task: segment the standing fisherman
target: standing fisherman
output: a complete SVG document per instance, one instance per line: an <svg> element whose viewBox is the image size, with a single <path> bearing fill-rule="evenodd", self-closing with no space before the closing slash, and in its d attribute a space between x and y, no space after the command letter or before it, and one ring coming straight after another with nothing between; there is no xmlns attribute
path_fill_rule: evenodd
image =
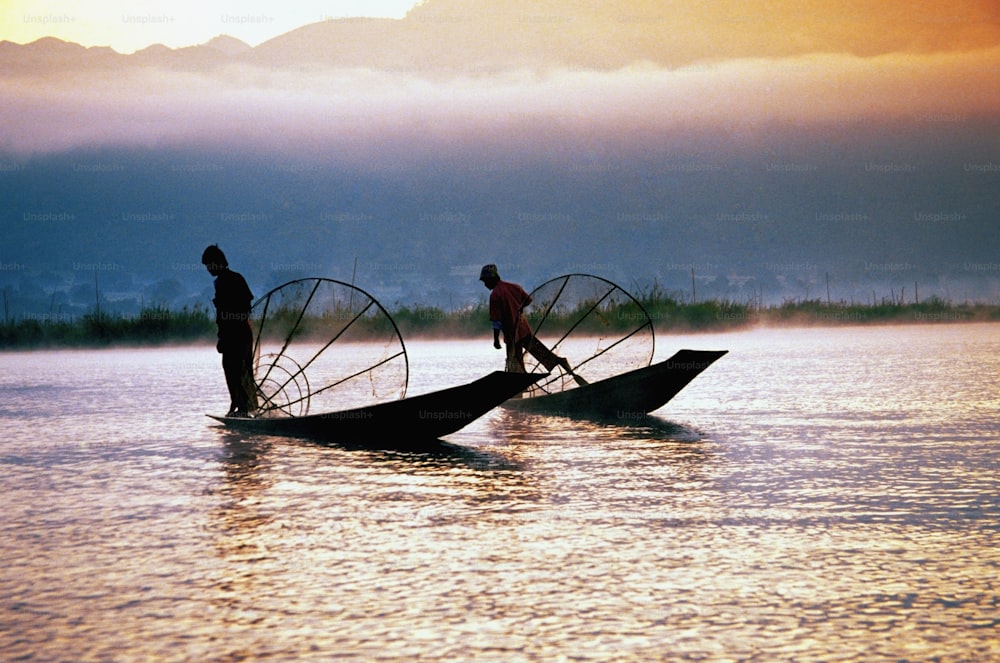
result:
<svg viewBox="0 0 1000 663"><path fill-rule="evenodd" d="M217 351L222 355L222 364L231 400L228 416L247 417L256 407L255 385L253 375L253 333L250 321L250 313L253 296L243 276L229 269L226 257L218 245L210 245L203 251L202 262L214 278L216 318L218 333Z"/></svg>
<svg viewBox="0 0 1000 663"><path fill-rule="evenodd" d="M585 380L574 373L566 358L557 356L535 336L523 312L524 308L532 302L530 295L518 284L500 280L496 264L487 264L481 270L480 279L491 292L489 300L489 314L493 329L493 344L496 349L501 349L500 338L502 333L507 352L506 371L524 373L524 351L528 352L540 362L550 372L559 366L572 376L579 385L587 384Z"/></svg>

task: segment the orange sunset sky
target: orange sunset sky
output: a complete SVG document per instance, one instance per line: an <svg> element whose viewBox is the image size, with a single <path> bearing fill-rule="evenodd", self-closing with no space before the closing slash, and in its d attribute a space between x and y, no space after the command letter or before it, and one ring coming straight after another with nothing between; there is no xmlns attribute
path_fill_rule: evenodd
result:
<svg viewBox="0 0 1000 663"><path fill-rule="evenodd" d="M842 51L868 55L889 51L922 53L968 51L996 45L1000 27L1000 5L992 0L929 1L918 3L890 0L874 3L863 0L845 0L834 3L819 0L719 1L706 3L654 0L631 0L613 3L510 0L490 3L437 0L422 3L405 0L363 0L274 2L221 0L179 0L171 3L112 0L99 3L80 3L73 0L9 0L3 3L2 38L22 44L48 35L90 46L109 46L125 54L159 42L174 48L202 43L223 32L254 45L306 24L332 18L359 16L400 18L417 5L471 24L475 14L496 22L562 19L594 32L613 30L622 25L646 23L665 49L702 47L722 58L752 53L766 55L824 51Z"/></svg>

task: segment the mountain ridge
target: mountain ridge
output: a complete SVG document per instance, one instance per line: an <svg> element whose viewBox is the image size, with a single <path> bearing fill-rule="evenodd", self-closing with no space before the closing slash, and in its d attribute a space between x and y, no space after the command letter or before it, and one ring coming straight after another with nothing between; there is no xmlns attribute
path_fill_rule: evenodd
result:
<svg viewBox="0 0 1000 663"><path fill-rule="evenodd" d="M418 4L403 18L335 18L307 24L252 46L224 34L205 43L176 49L148 47L132 54L121 54L107 47L86 47L48 37L26 44L0 43L0 63L6 71L25 73L136 65L208 70L232 62L272 68L331 67L460 74L528 68L540 69L561 68L608 71L646 62L669 68L722 59L791 57L808 53L842 53L865 57L897 52L926 53L990 48L1000 44L1000 15L987 4L972 3L958 11L941 3L924 4L917 13L899 0L888 0L874 8L858 0L848 0L833 10L820 5L793 12L787 2L749 4L725 0L695 10L683 3L636 0L613 5L548 0L531 2L511 0L500 6L489 0L433 0Z"/></svg>

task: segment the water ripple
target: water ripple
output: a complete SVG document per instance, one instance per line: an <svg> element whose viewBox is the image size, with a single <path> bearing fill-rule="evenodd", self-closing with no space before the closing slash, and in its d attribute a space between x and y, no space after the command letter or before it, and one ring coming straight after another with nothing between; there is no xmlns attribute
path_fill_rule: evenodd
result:
<svg viewBox="0 0 1000 663"><path fill-rule="evenodd" d="M628 426L495 411L442 443L379 450L228 433L200 415L223 407L217 356L209 348L117 353L27 353L11 357L0 383L9 399L0 413L4 511L0 526L0 645L5 660L260 660L746 661L997 660L1000 557L1000 414L1000 354L994 325L925 330L870 330L767 332L675 339L686 347L727 347L732 351L656 415ZM419 388L452 384L485 368L476 345L439 343L412 347Z"/></svg>

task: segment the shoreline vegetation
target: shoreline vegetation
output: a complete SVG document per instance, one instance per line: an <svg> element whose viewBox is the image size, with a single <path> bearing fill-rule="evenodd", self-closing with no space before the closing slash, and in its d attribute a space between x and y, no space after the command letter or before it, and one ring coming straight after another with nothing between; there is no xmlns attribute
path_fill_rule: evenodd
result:
<svg viewBox="0 0 1000 663"><path fill-rule="evenodd" d="M687 301L655 292L639 298L657 334L711 332L748 330L757 327L789 327L1000 322L1000 304L972 303L955 304L935 297L924 301L907 303L890 301L874 304L827 302L818 299L789 301L776 305L721 300ZM216 331L214 314L207 306L172 310L163 306L145 307L139 315L123 315L99 311L75 317L36 314L4 319L0 324L0 350L75 348L128 347L199 343L214 344ZM487 305L482 302L475 306L454 311L428 306L397 306L389 311L404 339L483 338L490 336ZM611 331L632 328L645 317L636 307L626 310L604 312L600 322ZM538 313L529 310L529 321ZM589 330L600 334L599 327Z"/></svg>

